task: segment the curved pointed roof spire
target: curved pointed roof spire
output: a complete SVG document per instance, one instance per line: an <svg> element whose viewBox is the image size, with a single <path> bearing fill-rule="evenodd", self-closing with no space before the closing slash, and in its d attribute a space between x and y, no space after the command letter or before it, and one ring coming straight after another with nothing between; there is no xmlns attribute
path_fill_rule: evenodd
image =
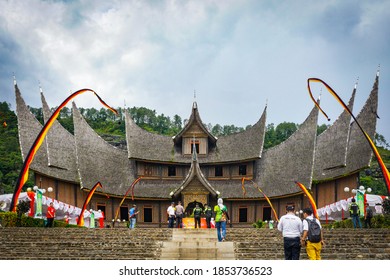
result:
<svg viewBox="0 0 390 280"><path fill-rule="evenodd" d="M39 85L39 89L41 94L43 94L43 89L42 89L40 81L38 81Z"/></svg>
<svg viewBox="0 0 390 280"><path fill-rule="evenodd" d="M18 85L17 84L15 73L13 73L13 76L14 86Z"/></svg>

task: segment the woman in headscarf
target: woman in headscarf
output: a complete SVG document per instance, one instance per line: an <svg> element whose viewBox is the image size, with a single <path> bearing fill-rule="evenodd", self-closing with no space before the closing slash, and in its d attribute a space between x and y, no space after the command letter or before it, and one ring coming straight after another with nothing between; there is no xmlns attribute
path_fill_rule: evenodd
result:
<svg viewBox="0 0 390 280"><path fill-rule="evenodd" d="M225 241L226 235L226 223L230 221L227 208L224 204L223 206L223 202L222 198L218 198L218 206L217 204L214 208L216 227L217 231L218 241L221 242Z"/></svg>

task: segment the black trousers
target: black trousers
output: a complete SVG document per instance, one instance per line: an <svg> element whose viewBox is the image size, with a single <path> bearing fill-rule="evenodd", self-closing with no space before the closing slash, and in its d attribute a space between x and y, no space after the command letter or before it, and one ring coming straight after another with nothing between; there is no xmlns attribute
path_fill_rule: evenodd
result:
<svg viewBox="0 0 390 280"><path fill-rule="evenodd" d="M206 217L206 220L207 228L211 228L211 217Z"/></svg>
<svg viewBox="0 0 390 280"><path fill-rule="evenodd" d="M45 226L46 227L53 227L53 224L54 218L47 218L47 222Z"/></svg>
<svg viewBox="0 0 390 280"><path fill-rule="evenodd" d="M284 248L285 260L299 260L300 256L301 245L300 241L300 237L291 238L285 237L284 238Z"/></svg>
<svg viewBox="0 0 390 280"><path fill-rule="evenodd" d="M199 228L201 228L201 224L200 219L202 218L198 217L194 217L195 224L195 228L197 228L197 224Z"/></svg>
<svg viewBox="0 0 390 280"><path fill-rule="evenodd" d="M369 217L366 217L364 221L365 223L365 228L372 228L371 219L373 218Z"/></svg>

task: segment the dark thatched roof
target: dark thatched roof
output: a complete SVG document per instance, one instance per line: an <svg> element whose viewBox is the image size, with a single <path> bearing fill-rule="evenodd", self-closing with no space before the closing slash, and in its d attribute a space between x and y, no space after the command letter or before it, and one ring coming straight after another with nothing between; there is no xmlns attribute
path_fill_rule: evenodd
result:
<svg viewBox="0 0 390 280"><path fill-rule="evenodd" d="M126 111L126 131L127 151L114 147L101 138L87 123L73 103L74 136L67 132L56 120L31 164L31 169L39 173L62 180L80 183L81 187L91 189L99 180L104 188L104 192L114 195L124 195L137 176L135 167L137 161L146 161L187 166L188 173L184 180L173 179L142 179L133 190L135 198L170 199L172 194L178 194L190 184L199 184L212 194L217 194L221 197L235 199L247 199L264 197L252 182L245 181L246 194L242 191L241 180L237 178L226 180L208 180L202 171L209 165L245 162L254 164L254 181L270 198L296 194L300 192L294 181L299 181L310 189L312 181L328 180L356 172L370 165L372 150L354 121L350 124L350 116L343 112L329 128L317 137L316 133L317 129L318 110L315 106L306 120L290 138L277 146L263 151L266 123L266 107L257 123L243 132L218 138L212 136L202 124L196 103L194 103L190 120L180 133L173 138L148 132L138 127ZM17 85L15 85L16 105L18 121L20 145L23 158L25 158L35 139L43 127L30 111L22 98ZM209 155L195 158L182 155L180 140L187 131L195 127L209 138ZM369 98L357 117L358 121L372 139L375 135L378 101L378 78L377 76ZM48 119L51 113L42 94L44 120ZM354 90L348 105L352 108L355 95Z"/></svg>
<svg viewBox="0 0 390 280"><path fill-rule="evenodd" d="M79 182L79 178L77 170L75 142L74 136L69 132L56 120L52 125L51 129L48 132L46 137L47 147L46 145L47 152L48 166L54 169L57 169L56 177L60 179L75 182ZM43 115L45 123L48 121L52 114L43 94L41 92L41 96L43 111Z"/></svg>
<svg viewBox="0 0 390 280"><path fill-rule="evenodd" d="M19 89L17 85L15 85L16 105L16 112L18 120L18 125L19 139L22 156L24 161L27 156L35 140L42 129L43 125L39 122L31 112L25 103L20 93ZM32 170L49 175L53 175L48 165L47 153L46 146L46 139L41 145L34 158L30 166Z"/></svg>
<svg viewBox="0 0 390 280"><path fill-rule="evenodd" d="M298 181L303 184L309 189L311 186L314 156L314 150L316 138L318 111L317 107L314 107L308 117L298 130L286 140L277 146L271 148L264 151L262 159L257 161L258 166L256 174L256 182L267 196L278 196L300 192L294 181Z"/></svg>
<svg viewBox="0 0 390 280"><path fill-rule="evenodd" d="M314 170L313 177L316 180L323 180L339 176L340 169L346 167L347 147L350 128L351 116L348 112L344 110L335 122L317 137L317 142L315 152ZM352 112L356 89L355 88L349 101L348 107Z"/></svg>
<svg viewBox="0 0 390 280"><path fill-rule="evenodd" d="M193 102L192 111L190 117L188 121L184 127L177 135L173 137L173 142L174 140L175 144L181 143L183 135L188 131L190 130L193 125L197 125L208 137L210 143L215 144L217 140L217 138L211 134L208 130L204 125L199 114L198 107L196 102Z"/></svg>
<svg viewBox="0 0 390 280"><path fill-rule="evenodd" d="M350 173L355 172L369 166L371 161L372 155L372 150L367 140L364 136L355 122L352 122L350 132L347 154L347 164L346 168L345 173ZM371 93L362 109L356 118L364 130L370 137L373 141L374 140L376 129L377 116L378 100L378 89L379 77L377 76L374 83Z"/></svg>
<svg viewBox="0 0 390 280"><path fill-rule="evenodd" d="M170 137L164 136L148 132L137 126L126 110L126 134L128 153L129 158L133 159L160 162L175 163L191 163L191 157L182 155L181 148L176 146L174 139L180 143L178 140L182 136ZM258 159L261 155L265 136L266 107L261 117L257 123L250 128L242 132L231 135L221 137L216 140L216 147L209 149L209 153L207 157L198 157L199 164L207 163L209 164ZM187 130L191 122L191 125L197 124L199 126L201 124L194 122L201 119L198 114L197 106L193 111L189 121L185 128L177 135L182 135L187 127Z"/></svg>
<svg viewBox="0 0 390 280"><path fill-rule="evenodd" d="M90 127L81 114L73 102L73 114L74 128L77 156L77 166L81 182L80 183L82 188L91 189L99 180L102 185L105 192L112 194L124 194L134 180L134 167L131 161L128 160L127 153L123 150L115 147L109 144L104 140Z"/></svg>

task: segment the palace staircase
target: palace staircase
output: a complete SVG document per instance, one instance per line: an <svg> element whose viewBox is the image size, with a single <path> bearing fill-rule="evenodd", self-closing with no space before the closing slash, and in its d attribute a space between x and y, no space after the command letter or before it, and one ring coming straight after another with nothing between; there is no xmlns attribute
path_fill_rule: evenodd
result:
<svg viewBox="0 0 390 280"><path fill-rule="evenodd" d="M171 260L169 259L186 260L235 260L234 243L232 242L218 242L216 231L215 229L173 229L172 240L168 241L164 241L161 253L160 259Z"/></svg>
<svg viewBox="0 0 390 280"><path fill-rule="evenodd" d="M122 260L126 259L139 260L180 259L227 259L250 260L258 259L269 260L283 260L283 241L280 233L275 229L235 228L227 228L227 242L217 242L215 229L194 229L138 228L131 230L126 228L102 229L72 228L8 228L0 227L0 259L23 260L53 260L96 260L100 259L109 260ZM324 229L325 244L321 255L324 260L390 260L390 229ZM302 248L301 259L307 259L306 252Z"/></svg>

